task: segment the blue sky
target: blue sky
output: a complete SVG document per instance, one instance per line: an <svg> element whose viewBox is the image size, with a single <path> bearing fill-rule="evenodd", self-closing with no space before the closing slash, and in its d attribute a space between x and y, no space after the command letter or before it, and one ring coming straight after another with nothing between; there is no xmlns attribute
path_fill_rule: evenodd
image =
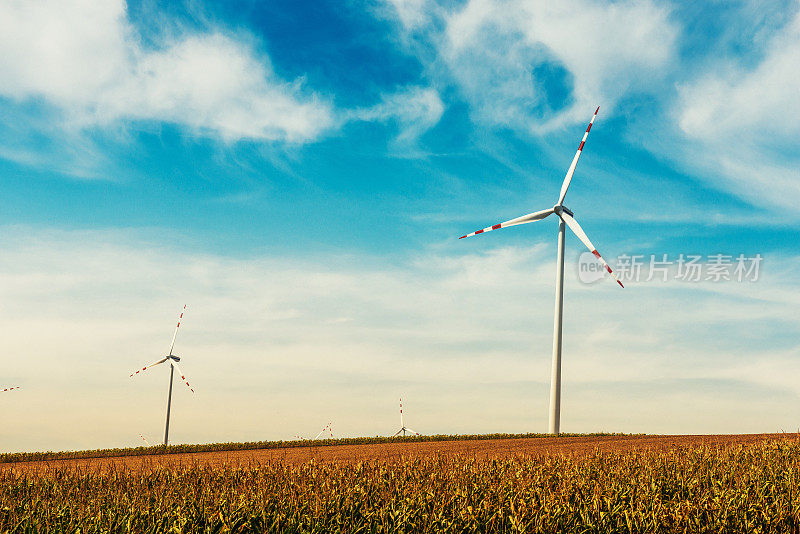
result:
<svg viewBox="0 0 800 534"><path fill-rule="evenodd" d="M159 435L166 372L128 382L127 372L165 349L174 315L187 302L184 369L197 386L196 398L176 398L175 442L287 438L335 420L339 435L372 435L393 429L398 395L420 416L411 426L423 432L543 431L546 425L556 224L552 220L458 241L463 233L552 205L591 112L601 107L565 202L611 264L621 254L762 254L762 278L750 284L630 283L623 293L612 284L581 285L574 266L583 247L572 235L568 241L563 429L568 431L751 432L795 428L799 387L786 378L800 369L794 244L800 226L796 99L800 85L800 5L796 2L663 3L646 1L544 3L530 0L373 0L334 2L51 2L8 2L0 8L0 195L3 353L7 355L0 382L25 388L4 396L0 450L135 445L139 431ZM220 406L244 406L231 418Z"/></svg>

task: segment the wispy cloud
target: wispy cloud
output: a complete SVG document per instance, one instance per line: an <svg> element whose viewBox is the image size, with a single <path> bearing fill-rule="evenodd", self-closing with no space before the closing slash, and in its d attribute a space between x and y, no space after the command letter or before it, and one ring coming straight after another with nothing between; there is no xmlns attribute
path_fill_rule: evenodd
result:
<svg viewBox="0 0 800 534"><path fill-rule="evenodd" d="M432 4L427 0L385 0L391 10L391 14L397 17L402 25L407 29L413 30L427 24L430 20Z"/></svg>
<svg viewBox="0 0 800 534"><path fill-rule="evenodd" d="M395 140L396 145L407 146L417 141L419 137L438 123L444 111L444 105L437 91L431 87L426 88L414 86L383 96L382 102L371 107L354 110L346 115L350 119L374 122L395 122L399 128L399 132Z"/></svg>
<svg viewBox="0 0 800 534"><path fill-rule="evenodd" d="M662 79L664 67L673 59L678 31L671 19L669 8L647 1L603 2L599 3L573 0L556 4L526 0L471 0L459 8L447 9L433 1L390 0L393 11L407 31L426 41L429 46L416 49L432 73L455 85L470 104L473 117L485 124L511 127L525 131L547 131L575 121L585 121L586 110L598 105L612 106L628 92L646 90ZM431 46L435 51L433 55L427 53Z"/></svg>
<svg viewBox="0 0 800 534"><path fill-rule="evenodd" d="M800 13L796 13L787 24L767 37L761 59L754 65L742 62L735 56L722 57L705 75L681 85L674 113L681 132L695 148L686 147L682 160L706 173L709 178L733 185L742 196L759 205L778 205L796 211L800 197L800 162L795 149L800 126L791 110L796 107L800 75L796 67L800 62Z"/></svg>

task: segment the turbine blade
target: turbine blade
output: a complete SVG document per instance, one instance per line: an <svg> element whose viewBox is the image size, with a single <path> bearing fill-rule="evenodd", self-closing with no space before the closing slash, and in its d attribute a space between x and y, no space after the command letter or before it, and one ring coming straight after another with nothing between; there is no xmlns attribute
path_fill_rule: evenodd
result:
<svg viewBox="0 0 800 534"><path fill-rule="evenodd" d="M504 222L488 227L460 237L459 239L461 239L494 230L498 229L531 222L543 219L552 214L553 212L553 208L548 209L532 213Z"/></svg>
<svg viewBox="0 0 800 534"><path fill-rule="evenodd" d="M330 424L324 426L317 435L314 439L316 440L317 439L332 425L332 423L328 423ZM332 436L332 431L331 433L331 438Z"/></svg>
<svg viewBox="0 0 800 534"><path fill-rule="evenodd" d="M576 220L567 213L562 211L560 216L573 232L605 267L607 271L616 282L622 287L624 287L612 270L591 242Z"/></svg>
<svg viewBox="0 0 800 534"><path fill-rule="evenodd" d="M403 430L402 428L396 432L392 437L395 437L399 435Z"/></svg>
<svg viewBox="0 0 800 534"><path fill-rule="evenodd" d="M132 377L150 368L165 362L170 358L166 357L162 359L161 359L142 368L130 374L130 377Z"/></svg>
<svg viewBox="0 0 800 534"><path fill-rule="evenodd" d="M11 387L3 388L2 391L3 392L11 391L16 389L20 389L20 387L18 386L13 386L15 387Z"/></svg>
<svg viewBox="0 0 800 534"><path fill-rule="evenodd" d="M419 435L420 435L419 433L409 428L405 428L405 430L414 434Z"/></svg>
<svg viewBox="0 0 800 534"><path fill-rule="evenodd" d="M590 130L599 110L599 106L598 106L587 128L580 144L564 179L557 204L562 205L566 194L569 187L581 153Z"/></svg>
<svg viewBox="0 0 800 534"><path fill-rule="evenodd" d="M178 372L179 375L182 380L190 390L194 393L193 389L190 385L188 381L178 365L176 361L172 360L170 362L175 368Z"/></svg>
<svg viewBox="0 0 800 534"><path fill-rule="evenodd" d="M401 430L404 426L403 419L402 398L400 398L400 399L400 412L401 426Z"/></svg>
<svg viewBox="0 0 800 534"><path fill-rule="evenodd" d="M179 318L173 337L171 344L169 355L172 355L176 338L181 321L186 309L186 305L184 305Z"/></svg>

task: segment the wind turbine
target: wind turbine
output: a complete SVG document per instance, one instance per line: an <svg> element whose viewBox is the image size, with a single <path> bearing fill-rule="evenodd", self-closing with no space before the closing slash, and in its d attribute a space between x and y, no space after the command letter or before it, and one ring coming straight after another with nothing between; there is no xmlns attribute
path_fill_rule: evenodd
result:
<svg viewBox="0 0 800 534"><path fill-rule="evenodd" d="M322 434L326 432L326 430L329 432L330 438L333 438L332 429L332 422L329 422L329 424L323 427L320 431L313 439L315 440L319 439Z"/></svg>
<svg viewBox="0 0 800 534"><path fill-rule="evenodd" d="M401 428L391 437L396 437L402 432L403 436L405 436L407 431L416 435L420 435L419 433L409 428L405 427L403 419L402 399L400 399L400 412Z"/></svg>
<svg viewBox="0 0 800 534"><path fill-rule="evenodd" d="M565 224L604 266L607 271L621 287L624 287L574 218L573 212L563 205L564 200L586 140L599 110L599 106L592 117L564 179L557 203L551 208L529 214L479 230L460 237L460 239L498 229L541 220L554 213L560 218L559 225L558 242L553 350L549 420L549 434L558 434L560 426L562 325L563 305L564 251Z"/></svg>
<svg viewBox="0 0 800 534"><path fill-rule="evenodd" d="M323 426L319 433L313 438L306 438L299 435L295 435L295 439L303 441L311 441L319 439L327 430L329 432L330 438L333 438L332 429L332 422L331 422L324 426Z"/></svg>
<svg viewBox="0 0 800 534"><path fill-rule="evenodd" d="M161 364L165 362L169 361L170 365L170 377L168 399L166 415L166 419L164 441L164 446L168 445L168 439L170 415L172 387L173 383L173 375L176 368L182 380L194 394L194 391L183 373L177 363L181 358L173 354L175 341L182 318L186 309L186 304L180 315L173 337L169 353L167 356L136 371L130 375L131 378L147 369Z"/></svg>

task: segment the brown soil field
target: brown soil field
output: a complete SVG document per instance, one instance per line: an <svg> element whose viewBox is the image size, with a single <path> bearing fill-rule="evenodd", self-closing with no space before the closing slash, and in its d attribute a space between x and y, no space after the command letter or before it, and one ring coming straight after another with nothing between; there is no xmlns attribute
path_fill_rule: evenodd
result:
<svg viewBox="0 0 800 534"><path fill-rule="evenodd" d="M395 462L430 456L460 456L485 459L525 456L564 455L569 456L590 454L596 451L620 453L653 450L667 450L701 446L710 447L723 447L760 443L766 440L800 440L800 434L794 433L774 434L706 435L671 435L538 437L534 438L449 441L296 447L292 448L247 450L99 458L54 460L0 464L0 469L35 473L55 469L104 470L119 469L148 470L161 467L180 468L199 467L244 467L273 462L296 464L308 462L349 462L372 461Z"/></svg>

